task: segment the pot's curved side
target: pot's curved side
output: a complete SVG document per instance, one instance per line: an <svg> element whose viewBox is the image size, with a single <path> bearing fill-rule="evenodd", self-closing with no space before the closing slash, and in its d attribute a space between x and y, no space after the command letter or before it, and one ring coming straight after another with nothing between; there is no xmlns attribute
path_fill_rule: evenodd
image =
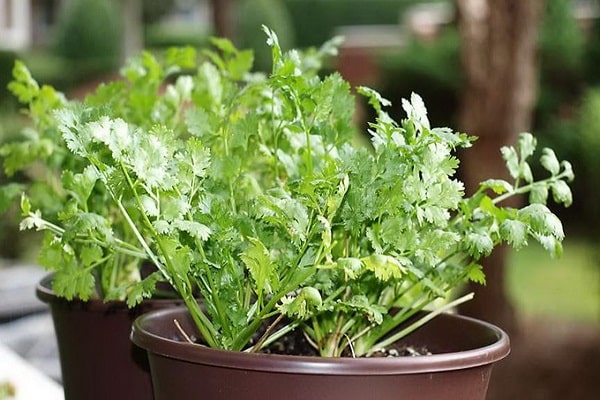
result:
<svg viewBox="0 0 600 400"><path fill-rule="evenodd" d="M172 321L176 319L188 334L195 331L189 315L183 308L153 312L137 319L133 325L132 340L139 346L148 350L156 400L175 399L235 399L256 400L268 398L342 400L373 398L380 400L396 399L429 400L443 399L484 400L486 394L493 363L505 357L510 349L508 336L495 326L469 318L444 315L438 317L403 341L415 345L425 345L436 354L432 356L388 358L328 358L251 354L213 350L184 342L178 329Z"/></svg>
<svg viewBox="0 0 600 400"><path fill-rule="evenodd" d="M129 339L132 322L139 316L148 311L171 307L182 303L174 300L145 300L139 307L129 310L124 302L109 302L105 303L101 300L82 301L77 299L68 301L55 295L51 288L52 275L48 275L37 285L36 294L41 300L49 304L53 320L60 358L62 380L66 400L144 399L153 399L152 387L146 351L134 345Z"/></svg>

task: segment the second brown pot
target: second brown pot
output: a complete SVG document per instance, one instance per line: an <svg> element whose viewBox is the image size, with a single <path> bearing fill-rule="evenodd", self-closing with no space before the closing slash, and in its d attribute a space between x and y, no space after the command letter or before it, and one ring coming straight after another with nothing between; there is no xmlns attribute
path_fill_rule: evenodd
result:
<svg viewBox="0 0 600 400"><path fill-rule="evenodd" d="M100 300L81 301L77 299L69 301L56 295L51 288L52 275L48 275L37 285L36 294L43 301L49 304L54 326L58 346L65 400L152 399L153 394L148 362L145 350L138 348L128 339L134 319L148 311L173 307L182 302L174 300L146 300L133 309L129 309L125 302L104 302Z"/></svg>

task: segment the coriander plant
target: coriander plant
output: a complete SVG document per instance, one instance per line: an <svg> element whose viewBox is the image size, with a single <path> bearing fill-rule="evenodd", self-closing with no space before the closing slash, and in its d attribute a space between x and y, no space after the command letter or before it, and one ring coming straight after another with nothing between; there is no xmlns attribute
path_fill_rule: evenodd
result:
<svg viewBox="0 0 600 400"><path fill-rule="evenodd" d="M356 102L349 85L337 72L322 78L318 73L323 57L335 53L337 38L316 50L282 52L275 33L264 27L274 62L269 76L251 73L252 52L238 50L226 39L213 39L214 49L198 55L191 49L173 49L161 60L147 52L129 62L123 71L126 80L107 84L83 102L63 102L50 115L74 162L63 174L67 203L58 222L52 222L24 196L22 203L23 227L41 229L48 232L41 258L65 271L64 290L80 295L98 279L93 267L123 257L137 263L148 259L159 271L122 289L131 305L151 295L158 280L168 281L185 302L207 346L235 350L258 351L294 330L300 330L321 356L369 356L470 296L448 301L449 293L467 280L485 281L478 260L502 242L520 248L532 239L540 242L551 254L561 254L562 224L545 204L549 196L568 206L572 197L567 182L574 178L569 162L559 162L552 150L544 149L540 160L550 176L534 180L528 162L537 145L532 135L522 134L516 146L501 149L512 180L487 179L473 196L465 197L463 184L454 176L459 165L455 150L470 147L474 139L450 129L430 127L423 101L416 93L401 103L407 117L397 123L384 111L391 104L372 89L356 88L375 110L377 119L369 125L370 146L360 145L352 120ZM529 193L529 203L518 209L502 204L506 198ZM110 216L98 211L95 202L98 195L111 210ZM430 311L407 326L406 322L422 310Z"/></svg>

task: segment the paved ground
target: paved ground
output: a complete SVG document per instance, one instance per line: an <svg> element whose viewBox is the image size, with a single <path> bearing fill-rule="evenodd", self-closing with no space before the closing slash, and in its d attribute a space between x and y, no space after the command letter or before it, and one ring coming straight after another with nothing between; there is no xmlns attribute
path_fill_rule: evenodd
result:
<svg viewBox="0 0 600 400"><path fill-rule="evenodd" d="M587 400L600 399L600 326L593 326L545 320L543 321L527 321L521 324L521 334L512 340L512 351L509 357L495 367L487 400Z"/></svg>

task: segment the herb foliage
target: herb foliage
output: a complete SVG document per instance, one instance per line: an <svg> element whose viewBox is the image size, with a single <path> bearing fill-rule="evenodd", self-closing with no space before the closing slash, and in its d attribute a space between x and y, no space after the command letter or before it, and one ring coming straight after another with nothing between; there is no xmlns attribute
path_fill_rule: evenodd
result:
<svg viewBox="0 0 600 400"><path fill-rule="evenodd" d="M537 144L531 134L522 134L516 147L501 149L512 180L487 179L473 196L465 197L463 185L455 176L459 163L454 151L471 146L473 138L446 128L430 127L424 102L416 93L401 103L407 117L398 123L384 111L391 103L370 88L356 88L378 114L368 129L372 146L355 145L356 130L352 122L355 100L348 83L337 72L323 78L318 74L323 58L335 53L337 38L312 51L281 51L276 34L264 27L274 64L270 76L251 73L252 52L238 50L226 39L213 39L214 48L199 56L193 48L171 49L162 60L146 52L124 66L122 81L108 83L81 102L68 101L48 87L40 89L21 64L17 64L12 89L28 107L36 129L28 141L3 147L6 171L20 170L39 158L61 173L54 207L46 207L30 193L22 199L23 228L46 231L40 262L56 272L54 289L66 298L95 296L100 280L104 299L124 298L132 306L153 295L157 281L168 281L186 303L207 346L255 352L293 330L299 328L322 356L367 356L403 336L435 316L470 297L439 303L467 279L484 283L484 274L477 261L503 242L519 248L536 239L553 255L560 255L564 235L560 221L545 204L549 197L568 206L572 200L568 182L574 178L569 162L559 162L551 150L543 149L542 162L550 176L534 180L528 162ZM529 193L529 204L519 209L504 206L504 199ZM137 271L143 261L150 260L159 270L142 280ZM407 328L404 322L422 309L435 310Z"/></svg>

